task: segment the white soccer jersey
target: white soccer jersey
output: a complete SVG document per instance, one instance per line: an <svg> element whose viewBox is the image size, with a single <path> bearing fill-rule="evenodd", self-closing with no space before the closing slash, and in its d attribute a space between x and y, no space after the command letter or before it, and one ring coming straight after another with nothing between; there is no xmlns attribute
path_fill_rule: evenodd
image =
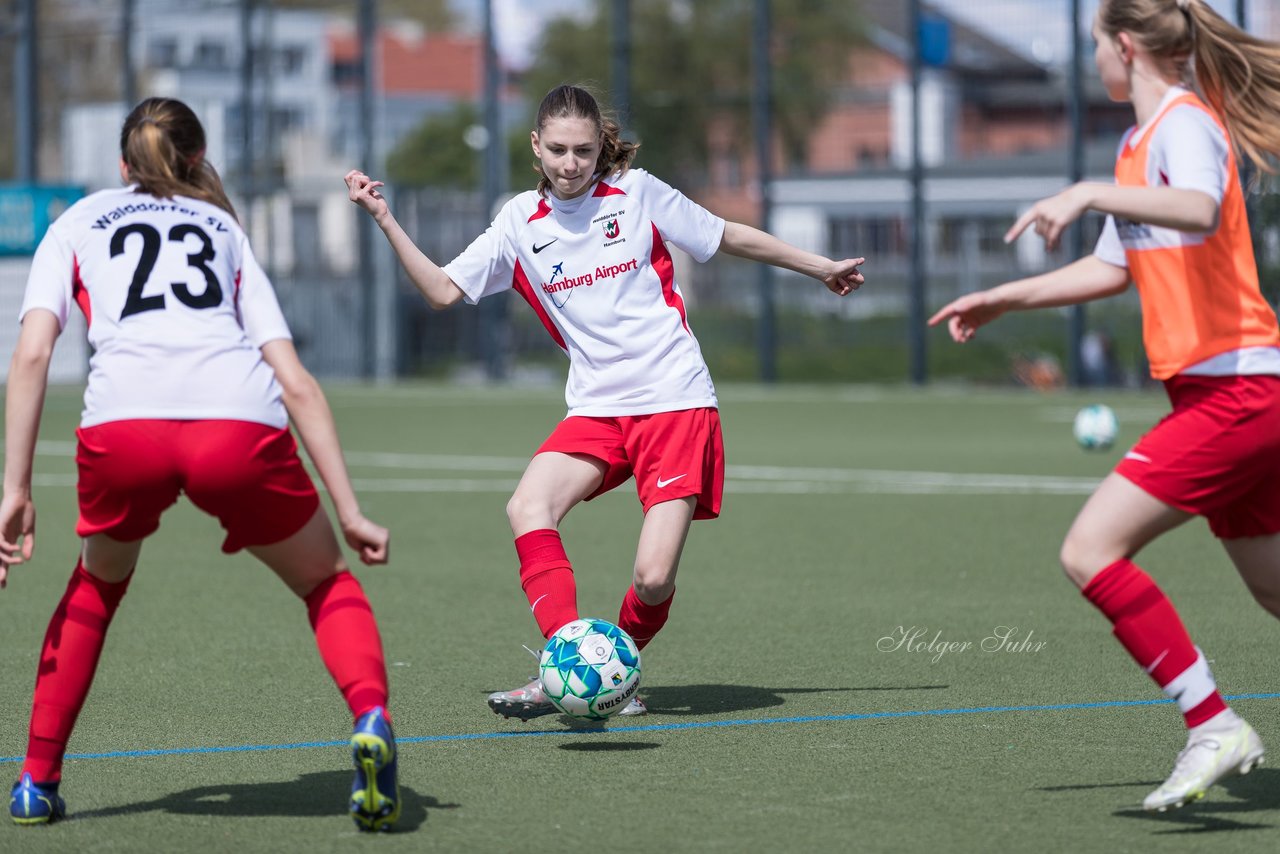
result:
<svg viewBox="0 0 1280 854"><path fill-rule="evenodd" d="M443 270L471 302L514 287L521 294L571 361L565 396L570 415L601 416L636 415L718 405L710 375L687 319L685 300L675 279L668 241L704 263L719 249L725 222L642 169L632 169L599 181L582 196L566 201L528 190L505 205L489 228Z"/></svg>
<svg viewBox="0 0 1280 854"><path fill-rule="evenodd" d="M53 223L34 255L20 319L33 309L49 309L64 328L73 307L78 305L88 320L88 340L93 350L81 424L86 426L127 419L239 419L283 428L288 420L274 372L262 359L260 347L267 342L291 337L270 283L251 252L247 238L230 214L211 204L183 196L165 200L124 188L95 193L77 202Z"/></svg>

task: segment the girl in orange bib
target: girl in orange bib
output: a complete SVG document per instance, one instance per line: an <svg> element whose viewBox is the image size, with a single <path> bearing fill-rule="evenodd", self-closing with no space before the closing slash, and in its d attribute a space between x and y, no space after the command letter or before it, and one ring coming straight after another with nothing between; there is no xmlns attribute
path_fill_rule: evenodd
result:
<svg viewBox="0 0 1280 854"><path fill-rule="evenodd" d="M1153 376L1164 381L1174 410L1133 447L1082 508L1062 545L1060 559L1067 575L1113 624L1115 637L1181 710L1190 734L1168 780L1144 799L1144 808L1158 812L1195 800L1224 776L1246 773L1263 760L1260 737L1220 696L1204 654L1194 645L1169 599L1132 559L1149 541L1198 515L1204 515L1257 602L1280 618L1280 332L1276 317L1260 290L1235 155L1242 152L1261 170L1275 172L1273 160L1280 151L1280 46L1254 38L1225 22L1202 0L1102 0L1093 28L1096 64L1110 97L1133 104L1137 122L1119 145L1114 186L1082 182L1034 205L1009 229L1007 243L1032 227L1052 249L1066 227L1090 209L1109 215L1094 253L1058 270L961 297L939 310L929 324L947 323L953 339L962 343L1006 311L1071 305L1118 294L1135 282L1142 304L1144 342Z"/></svg>

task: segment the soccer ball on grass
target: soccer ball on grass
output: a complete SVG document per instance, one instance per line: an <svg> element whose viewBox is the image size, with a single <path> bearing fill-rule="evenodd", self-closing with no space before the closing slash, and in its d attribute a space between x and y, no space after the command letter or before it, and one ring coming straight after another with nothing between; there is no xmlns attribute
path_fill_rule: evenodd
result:
<svg viewBox="0 0 1280 854"><path fill-rule="evenodd" d="M640 653L633 639L621 628L605 620L584 618L566 624L549 639L540 657L540 677L544 693L559 710L570 716L590 720L603 720L625 708L638 690L640 682Z"/></svg>
<svg viewBox="0 0 1280 854"><path fill-rule="evenodd" d="M1116 439L1118 431L1118 421L1113 410L1106 405L1096 404L1084 407L1076 414L1073 425L1073 434L1079 445L1086 450L1104 450L1110 448Z"/></svg>

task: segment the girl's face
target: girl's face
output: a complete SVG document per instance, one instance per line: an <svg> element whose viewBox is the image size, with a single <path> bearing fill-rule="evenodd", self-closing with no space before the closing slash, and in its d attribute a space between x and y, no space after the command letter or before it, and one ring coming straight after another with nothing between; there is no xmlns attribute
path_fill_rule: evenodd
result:
<svg viewBox="0 0 1280 854"><path fill-rule="evenodd" d="M1131 57L1131 40L1128 34L1122 32L1112 36L1103 31L1096 17L1092 27L1092 36L1095 42L1095 62L1103 84L1111 100L1119 102L1130 101L1129 63L1126 59L1126 50Z"/></svg>
<svg viewBox="0 0 1280 854"><path fill-rule="evenodd" d="M584 193L590 185L602 146L600 135L593 122L585 118L564 117L547 119L540 133L536 130L531 133L531 140L534 153L540 160L544 174L550 180L553 193L559 199L572 199Z"/></svg>

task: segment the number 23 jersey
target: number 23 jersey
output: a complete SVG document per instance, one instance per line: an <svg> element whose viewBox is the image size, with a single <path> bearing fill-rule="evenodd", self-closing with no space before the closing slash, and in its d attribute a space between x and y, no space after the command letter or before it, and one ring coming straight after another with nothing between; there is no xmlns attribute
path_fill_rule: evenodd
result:
<svg viewBox="0 0 1280 854"><path fill-rule="evenodd" d="M203 201L179 195L166 200L126 188L97 192L77 202L53 223L35 252L20 318L35 308L51 311L64 329L74 305L85 314L92 353L81 426L128 419L230 419L285 427L288 419L274 373L262 358L260 347L271 340L292 338L270 283L252 254L245 235L230 213Z"/></svg>
<svg viewBox="0 0 1280 854"><path fill-rule="evenodd" d="M717 252L723 235L724 221L640 168L602 178L578 198L563 200L529 191L519 194L504 206L491 226L443 270L471 302L512 288L521 294L571 361L565 394L570 416L604 417L647 414L717 405L714 389L698 343L687 321L685 299L676 281L668 241L703 263Z"/></svg>

